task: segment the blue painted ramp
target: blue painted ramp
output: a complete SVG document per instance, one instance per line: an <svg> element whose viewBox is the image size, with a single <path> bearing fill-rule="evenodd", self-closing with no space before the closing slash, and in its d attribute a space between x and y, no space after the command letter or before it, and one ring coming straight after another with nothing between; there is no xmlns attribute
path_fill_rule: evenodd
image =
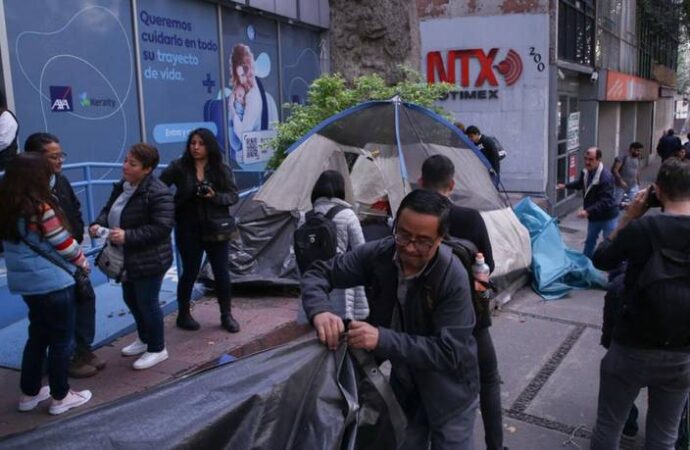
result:
<svg viewBox="0 0 690 450"><path fill-rule="evenodd" d="M0 366L13 369L19 369L21 365L22 353L27 337L28 324L27 309L21 297L10 293L7 287L7 282L4 258L0 258L0 305L2 305L0 317ZM133 317L122 300L122 294L120 285L106 279L98 270L94 268L91 277L96 293L96 336L94 340L94 347L99 347L109 343L122 336L135 330L135 325ZM176 297L177 275L174 267L165 276L160 295L160 301L165 315L176 310Z"/></svg>

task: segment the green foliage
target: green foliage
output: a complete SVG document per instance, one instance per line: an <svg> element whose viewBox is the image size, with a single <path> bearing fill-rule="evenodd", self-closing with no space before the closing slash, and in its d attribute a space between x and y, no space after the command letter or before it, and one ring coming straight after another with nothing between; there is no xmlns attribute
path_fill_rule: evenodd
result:
<svg viewBox="0 0 690 450"><path fill-rule="evenodd" d="M335 114L365 101L390 99L398 94L405 102L418 104L429 108L449 119L451 118L443 109L434 105L435 101L445 96L451 89L450 84L427 84L418 73L408 68L401 68L404 80L392 86L387 85L380 75L368 75L357 78L350 86L340 74L326 74L313 81L308 91L308 101L307 105L291 104L284 105L289 111L289 117L282 123L276 124L277 136L268 144L276 150L273 156L266 166L270 169L276 169L286 157L286 150L316 125Z"/></svg>

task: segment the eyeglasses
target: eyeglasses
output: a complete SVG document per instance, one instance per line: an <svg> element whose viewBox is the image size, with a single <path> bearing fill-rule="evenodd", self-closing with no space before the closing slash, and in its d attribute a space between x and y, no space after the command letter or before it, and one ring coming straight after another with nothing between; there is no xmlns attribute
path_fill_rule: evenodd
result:
<svg viewBox="0 0 690 450"><path fill-rule="evenodd" d="M412 239L408 236L396 233L394 235L395 243L403 247L407 247L408 245L413 244L414 248L418 251L423 253L427 253L434 246L435 242L434 240L426 238L418 239Z"/></svg>
<svg viewBox="0 0 690 450"><path fill-rule="evenodd" d="M66 160L67 156L67 153L61 152L62 153L53 154L48 156L47 158L53 161L62 161Z"/></svg>

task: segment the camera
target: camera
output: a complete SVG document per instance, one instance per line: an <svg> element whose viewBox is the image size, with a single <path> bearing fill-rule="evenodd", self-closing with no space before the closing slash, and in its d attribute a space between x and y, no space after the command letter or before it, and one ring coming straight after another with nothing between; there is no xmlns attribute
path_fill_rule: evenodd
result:
<svg viewBox="0 0 690 450"><path fill-rule="evenodd" d="M647 195L646 203L648 208L662 207L662 205L659 200L655 192L654 186L653 185L649 187Z"/></svg>
<svg viewBox="0 0 690 450"><path fill-rule="evenodd" d="M196 189L196 196L200 197L204 197L210 193L212 189L212 188L211 184L207 181L203 181L198 183Z"/></svg>

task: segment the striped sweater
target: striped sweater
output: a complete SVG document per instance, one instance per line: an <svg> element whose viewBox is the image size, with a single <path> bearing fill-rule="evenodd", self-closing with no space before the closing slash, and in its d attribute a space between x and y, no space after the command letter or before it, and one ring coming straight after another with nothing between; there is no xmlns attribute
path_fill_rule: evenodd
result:
<svg viewBox="0 0 690 450"><path fill-rule="evenodd" d="M29 230L42 234L47 241L53 246L59 255L67 261L78 266L84 266L86 259L79 244L62 224L54 209L46 204L44 210L40 225L32 221L28 226Z"/></svg>

